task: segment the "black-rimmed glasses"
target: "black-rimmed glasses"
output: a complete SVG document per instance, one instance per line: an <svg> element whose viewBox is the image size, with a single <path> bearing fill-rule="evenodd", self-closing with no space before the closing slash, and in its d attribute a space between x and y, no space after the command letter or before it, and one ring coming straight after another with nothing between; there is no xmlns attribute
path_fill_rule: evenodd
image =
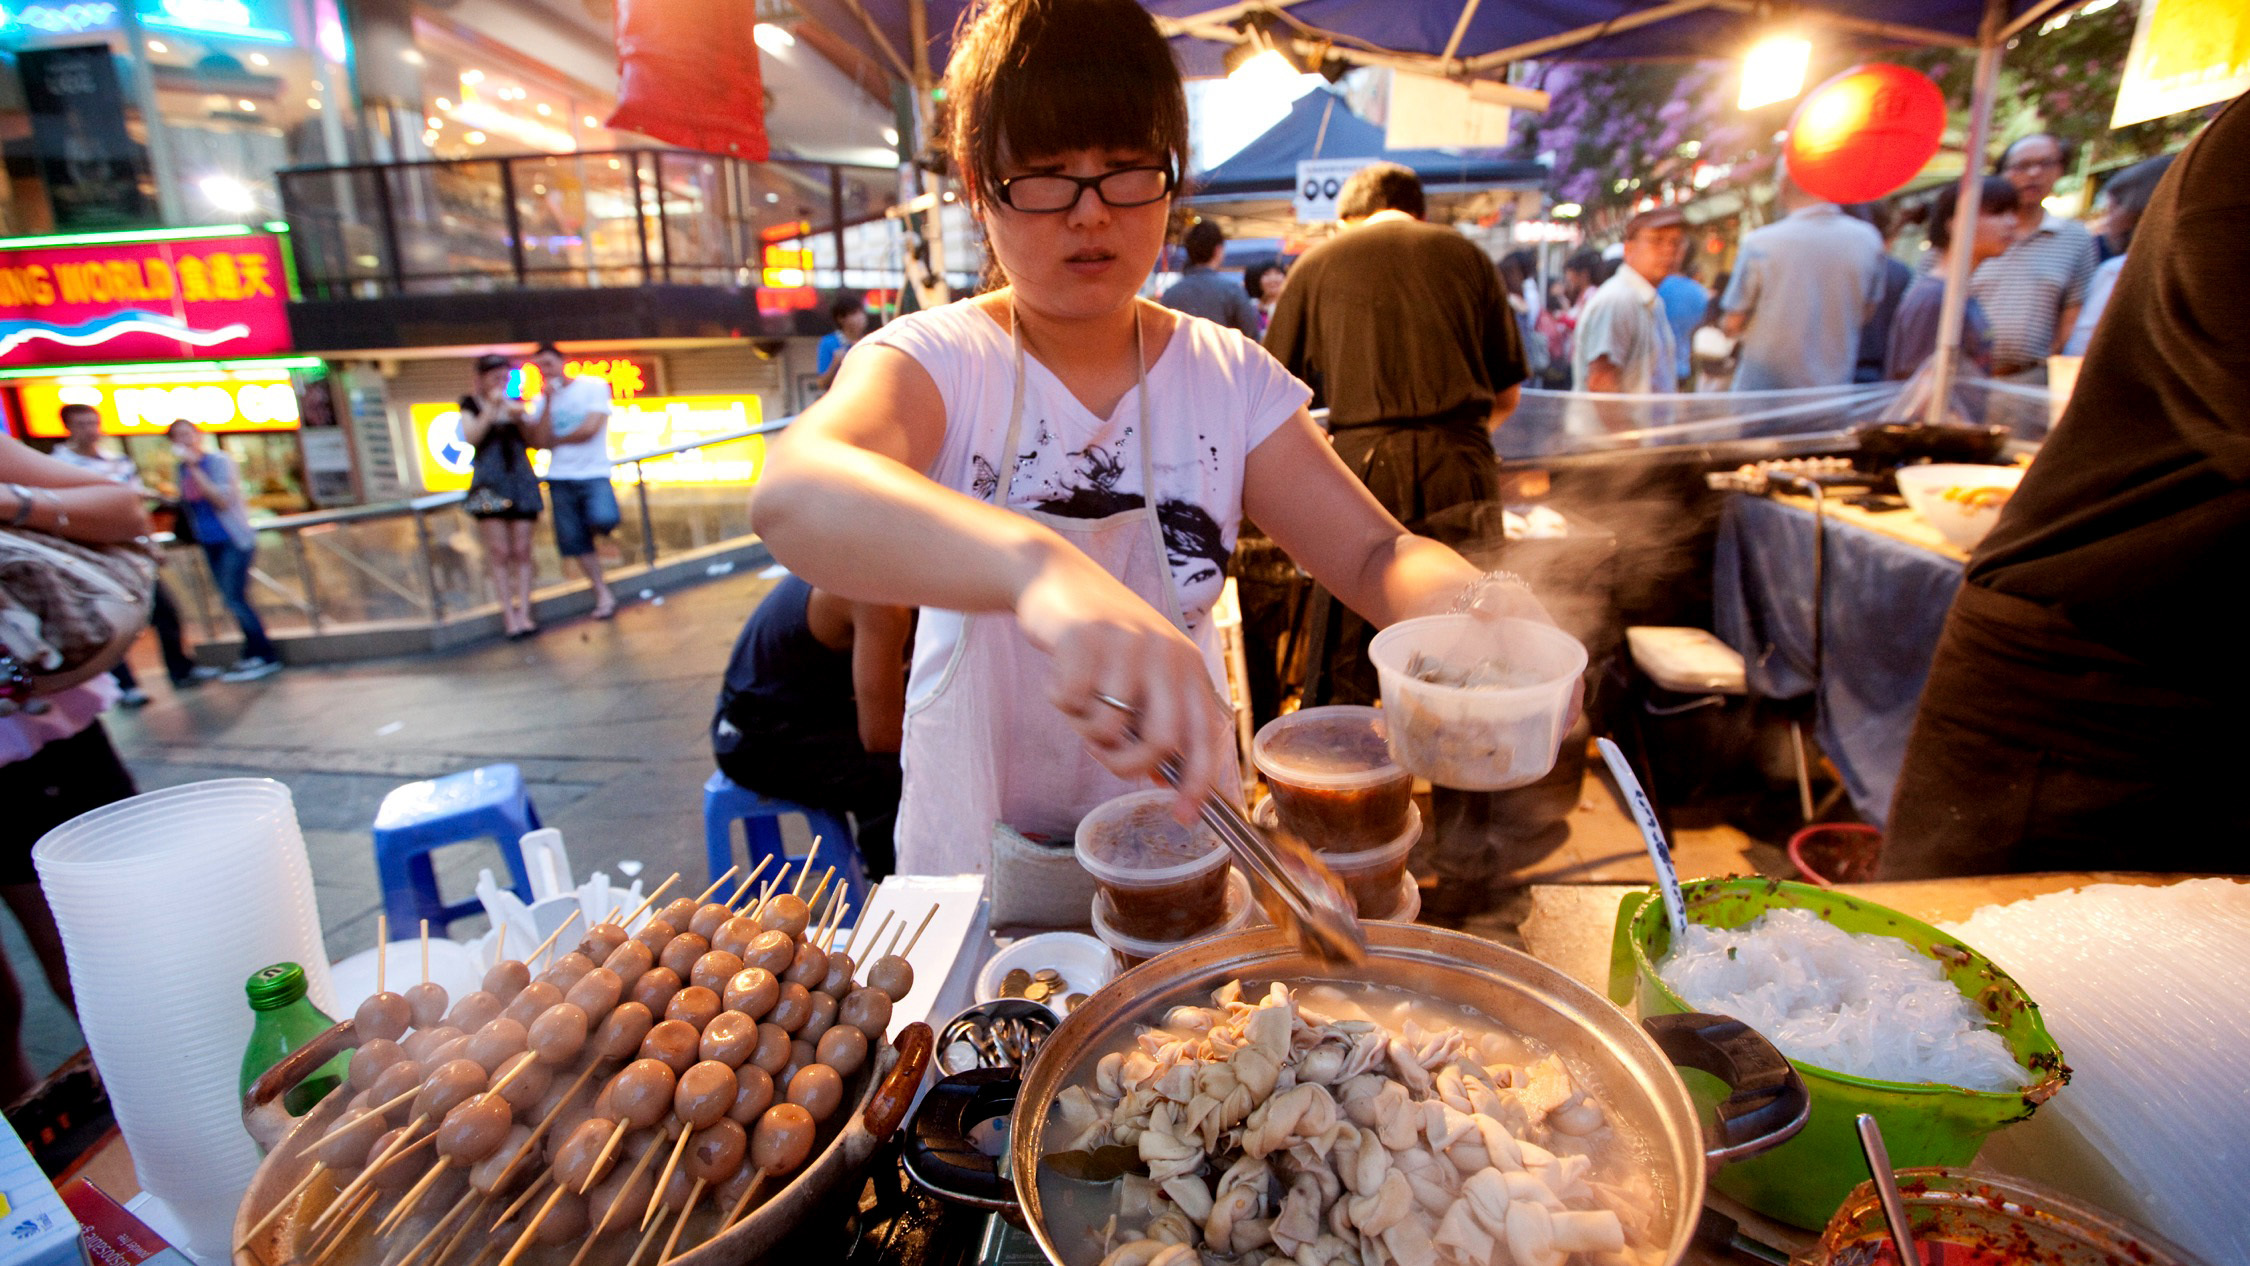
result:
<svg viewBox="0 0 2250 1266"><path fill-rule="evenodd" d="M1145 166L1117 169L1095 177L1079 177L1056 173L1019 176L999 181L998 192L1002 202L1016 211L1031 213L1058 213L1070 210L1089 188L1109 207L1121 209L1148 205L1162 200L1173 191L1177 180L1170 166Z"/></svg>

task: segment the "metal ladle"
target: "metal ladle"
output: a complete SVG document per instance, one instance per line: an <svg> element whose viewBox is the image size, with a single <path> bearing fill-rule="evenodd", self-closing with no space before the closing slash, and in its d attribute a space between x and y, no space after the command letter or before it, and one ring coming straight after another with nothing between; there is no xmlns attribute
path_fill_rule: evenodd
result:
<svg viewBox="0 0 2250 1266"><path fill-rule="evenodd" d="M1902 1197L1879 1125L1871 1114L1861 1113L1856 1116L1856 1125L1888 1229L1901 1266L1923 1266L1911 1234Z"/></svg>
<svg viewBox="0 0 2250 1266"><path fill-rule="evenodd" d="M1276 895L1282 904L1280 924L1300 948L1318 959L1348 963L1364 960L1366 943L1355 905L1337 876L1304 846L1290 839L1275 840L1253 826L1234 805L1215 793L1206 793L1200 804L1201 820L1229 847L1235 858L1263 887ZM1178 756L1167 754L1158 767L1169 786L1177 790L1185 778ZM1096 691L1095 699L1124 713L1137 724L1139 710L1119 699Z"/></svg>

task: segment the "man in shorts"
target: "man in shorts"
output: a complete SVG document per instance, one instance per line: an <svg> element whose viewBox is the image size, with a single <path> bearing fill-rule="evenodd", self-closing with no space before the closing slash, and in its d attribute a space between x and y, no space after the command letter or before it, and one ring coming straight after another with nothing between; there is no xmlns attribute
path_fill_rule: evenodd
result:
<svg viewBox="0 0 2250 1266"><path fill-rule="evenodd" d="M597 540L616 529L621 517L610 478L607 427L612 407L609 385L599 378L567 375L564 355L551 343L541 343L530 358L541 374L541 395L531 411L535 441L551 450L546 476L558 553L575 561L591 585L595 597L594 618L607 620L615 614L616 602L604 578Z"/></svg>

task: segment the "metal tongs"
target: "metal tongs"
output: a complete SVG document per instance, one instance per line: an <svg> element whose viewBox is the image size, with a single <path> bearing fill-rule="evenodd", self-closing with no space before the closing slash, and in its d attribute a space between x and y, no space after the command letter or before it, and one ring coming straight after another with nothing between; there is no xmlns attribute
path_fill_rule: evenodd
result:
<svg viewBox="0 0 2250 1266"><path fill-rule="evenodd" d="M1274 839L1257 829L1234 805L1215 793L1206 793L1200 804L1201 819L1230 849L1261 887L1278 897L1282 910L1269 912L1302 950L1317 959L1357 964L1365 958L1366 941L1355 906L1338 877L1307 848L1291 838ZM1176 791L1183 782L1183 769L1176 755L1166 755L1158 766L1163 777ZM1097 691L1096 699L1138 721L1139 712L1131 704Z"/></svg>

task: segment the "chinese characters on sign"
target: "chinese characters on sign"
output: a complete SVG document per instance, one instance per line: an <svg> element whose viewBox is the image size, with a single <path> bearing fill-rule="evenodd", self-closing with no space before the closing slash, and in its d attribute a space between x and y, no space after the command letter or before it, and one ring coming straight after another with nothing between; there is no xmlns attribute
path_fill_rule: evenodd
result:
<svg viewBox="0 0 2250 1266"><path fill-rule="evenodd" d="M232 358L286 351L290 345L285 275L276 237L251 234L203 239L36 247L0 251L0 367L136 360Z"/></svg>

